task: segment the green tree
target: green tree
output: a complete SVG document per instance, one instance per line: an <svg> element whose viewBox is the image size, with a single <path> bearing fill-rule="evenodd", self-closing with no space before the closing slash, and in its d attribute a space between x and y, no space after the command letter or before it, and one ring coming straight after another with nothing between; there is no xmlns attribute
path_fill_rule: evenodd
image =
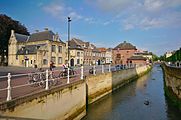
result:
<svg viewBox="0 0 181 120"><path fill-rule="evenodd" d="M15 30L16 33L25 34L25 35L29 35L29 31L28 33L27 28L18 21L14 20L10 17L8 17L8 16L4 14L0 14L0 58L1 56L0 61L1 59L0 64L1 65L3 64L8 61L5 61L5 57L3 56L7 56L8 59L8 46L9 40L11 33L12 28L14 30Z"/></svg>

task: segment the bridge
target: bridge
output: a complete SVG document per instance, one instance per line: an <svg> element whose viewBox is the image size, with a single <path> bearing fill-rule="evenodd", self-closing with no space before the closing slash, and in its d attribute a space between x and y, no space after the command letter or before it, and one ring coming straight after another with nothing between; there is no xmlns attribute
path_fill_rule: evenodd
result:
<svg viewBox="0 0 181 120"><path fill-rule="evenodd" d="M66 76L62 75L62 71L59 70L49 71L48 70L39 72L24 74L20 74L12 75L9 72L7 76L1 76L0 93L1 99L0 110L0 115L10 116L17 117L22 117L34 119L58 119L65 119L82 118L86 113L86 104L90 104L103 96L109 93L113 90L129 82L140 75L144 73L151 68L149 65L143 65L135 66L131 65L117 66L118 67L108 65L104 66L83 66L76 68L73 75L68 69ZM93 68L91 76L89 73L90 68Z"/></svg>

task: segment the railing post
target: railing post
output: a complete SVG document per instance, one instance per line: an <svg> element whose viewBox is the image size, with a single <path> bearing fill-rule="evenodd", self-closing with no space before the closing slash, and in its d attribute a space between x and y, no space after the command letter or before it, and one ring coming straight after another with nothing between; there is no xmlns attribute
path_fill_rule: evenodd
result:
<svg viewBox="0 0 181 120"><path fill-rule="evenodd" d="M109 63L109 72L111 72L111 65Z"/></svg>
<svg viewBox="0 0 181 120"><path fill-rule="evenodd" d="M11 75L12 74L8 73L8 81L7 94L7 101L11 100Z"/></svg>
<svg viewBox="0 0 181 120"><path fill-rule="evenodd" d="M48 68L46 71L46 85L45 90L48 90L49 89L48 82Z"/></svg>
<svg viewBox="0 0 181 120"><path fill-rule="evenodd" d="M70 79L70 77L69 73L70 75L69 70L70 68L68 66L67 77L67 84L71 83L70 82L69 77Z"/></svg>
<svg viewBox="0 0 181 120"><path fill-rule="evenodd" d="M81 67L81 79L83 79L83 64Z"/></svg>
<svg viewBox="0 0 181 120"><path fill-rule="evenodd" d="M102 73L104 73L104 65L102 65Z"/></svg>
<svg viewBox="0 0 181 120"><path fill-rule="evenodd" d="M93 67L93 75L96 75L95 64Z"/></svg>

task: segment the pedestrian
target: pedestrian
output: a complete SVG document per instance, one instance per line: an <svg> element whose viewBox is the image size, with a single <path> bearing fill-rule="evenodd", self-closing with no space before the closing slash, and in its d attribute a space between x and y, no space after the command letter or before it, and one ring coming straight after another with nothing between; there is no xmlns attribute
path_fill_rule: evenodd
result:
<svg viewBox="0 0 181 120"><path fill-rule="evenodd" d="M53 63L54 62L50 61L50 71L54 70L53 69Z"/></svg>

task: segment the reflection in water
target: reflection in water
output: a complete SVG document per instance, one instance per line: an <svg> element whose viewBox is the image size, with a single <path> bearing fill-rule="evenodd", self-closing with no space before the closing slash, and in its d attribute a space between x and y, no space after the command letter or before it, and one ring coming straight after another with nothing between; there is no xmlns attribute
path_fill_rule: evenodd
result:
<svg viewBox="0 0 181 120"><path fill-rule="evenodd" d="M83 120L141 120L139 119L146 120L177 120L181 119L178 112L171 106L165 98L164 94L163 85L163 76L161 68L157 65L155 66L154 66L151 72L135 81L117 90L96 102L88 106L87 116L84 117ZM145 101L149 101L149 104L147 105L144 104Z"/></svg>

